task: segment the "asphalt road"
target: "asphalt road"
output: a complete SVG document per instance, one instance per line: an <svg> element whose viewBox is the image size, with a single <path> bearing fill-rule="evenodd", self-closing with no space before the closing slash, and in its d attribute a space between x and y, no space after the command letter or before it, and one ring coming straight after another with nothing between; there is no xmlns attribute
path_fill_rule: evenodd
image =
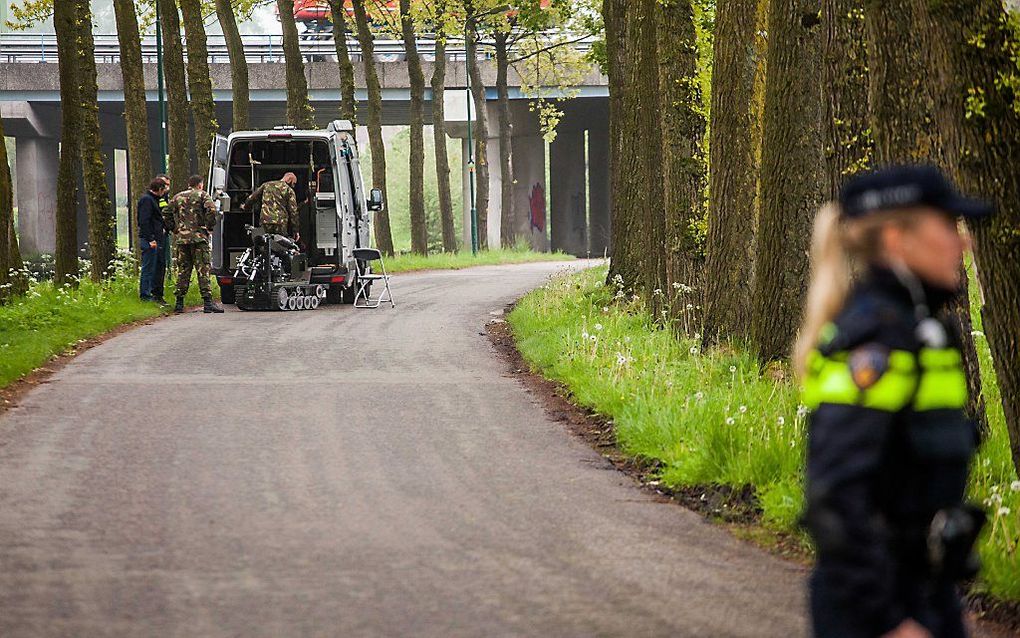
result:
<svg viewBox="0 0 1020 638"><path fill-rule="evenodd" d="M765 554L676 505L658 502L553 421L512 376L481 333L490 314L564 266L544 264L398 276L394 285L399 308L363 311L337 306L299 313L186 314L123 334L85 353L0 418L0 636L796 636L804 634L803 570Z"/></svg>

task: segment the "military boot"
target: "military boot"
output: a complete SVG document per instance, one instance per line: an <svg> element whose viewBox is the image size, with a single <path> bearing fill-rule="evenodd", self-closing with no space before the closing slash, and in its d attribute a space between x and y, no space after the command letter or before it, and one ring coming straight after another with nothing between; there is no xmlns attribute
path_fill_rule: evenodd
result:
<svg viewBox="0 0 1020 638"><path fill-rule="evenodd" d="M174 313L180 314L184 312L184 308L185 296L176 296L176 302L174 308Z"/></svg>
<svg viewBox="0 0 1020 638"><path fill-rule="evenodd" d="M211 297L204 297L204 313L223 313L224 309L213 301Z"/></svg>

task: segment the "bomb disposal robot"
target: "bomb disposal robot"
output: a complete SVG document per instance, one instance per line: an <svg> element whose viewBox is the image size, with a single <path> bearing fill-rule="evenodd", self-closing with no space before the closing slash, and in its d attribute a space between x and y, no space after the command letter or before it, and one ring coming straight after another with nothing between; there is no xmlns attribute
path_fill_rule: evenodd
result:
<svg viewBox="0 0 1020 638"><path fill-rule="evenodd" d="M269 131L246 131L216 138L211 153L209 189L222 212L212 242L212 267L221 289L222 302L247 310L299 310L316 308L321 303L354 303L358 272L353 250L370 246L371 213L382 209L382 191L374 190L366 196L353 127L349 121L336 120L324 130L306 131L281 126ZM259 210L243 211L241 205L262 183L280 179L288 171L298 176L295 192L299 206L300 243L280 235L266 234L260 225Z"/></svg>

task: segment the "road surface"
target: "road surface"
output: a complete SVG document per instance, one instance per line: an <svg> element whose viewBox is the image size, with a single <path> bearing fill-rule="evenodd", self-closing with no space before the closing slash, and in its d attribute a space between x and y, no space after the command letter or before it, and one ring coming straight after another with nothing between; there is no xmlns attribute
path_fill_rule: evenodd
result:
<svg viewBox="0 0 1020 638"><path fill-rule="evenodd" d="M482 327L494 312L565 265L535 264L398 276L394 282L397 310L362 311L337 306L299 313L186 314L125 333L81 355L0 419L0 636L706 636L798 636L804 634L803 570L767 555L676 505L656 501L547 416L495 355Z"/></svg>

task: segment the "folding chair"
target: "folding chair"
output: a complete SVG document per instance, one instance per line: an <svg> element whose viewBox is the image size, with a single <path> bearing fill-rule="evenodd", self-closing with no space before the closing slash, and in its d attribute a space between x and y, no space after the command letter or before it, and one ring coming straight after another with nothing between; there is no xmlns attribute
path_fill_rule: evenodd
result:
<svg viewBox="0 0 1020 638"><path fill-rule="evenodd" d="M389 302L394 309L395 305L389 283L390 277L386 272L381 252L377 249L367 248L360 248L352 251L356 260L358 273L357 285L358 287L354 305L357 308L379 308L382 303ZM369 289L372 283L382 281L385 288L375 300L371 299ZM372 273L370 264L374 261L379 261L381 270L381 274Z"/></svg>

